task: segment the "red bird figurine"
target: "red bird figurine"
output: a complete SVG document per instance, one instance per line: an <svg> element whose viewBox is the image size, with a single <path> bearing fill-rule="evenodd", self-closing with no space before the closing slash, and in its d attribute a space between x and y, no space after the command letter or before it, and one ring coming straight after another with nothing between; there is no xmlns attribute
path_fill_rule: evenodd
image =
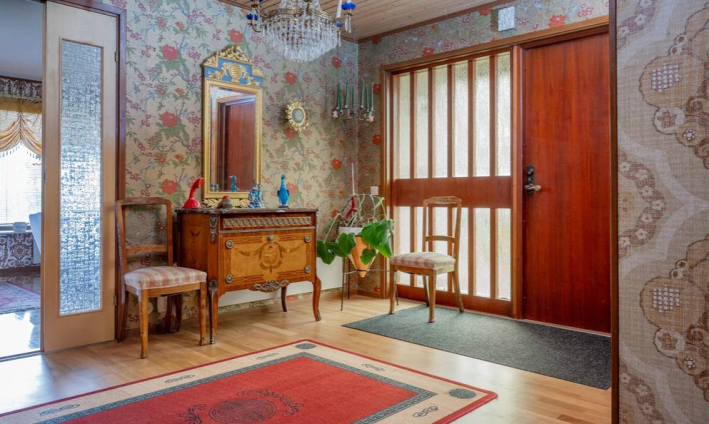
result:
<svg viewBox="0 0 709 424"><path fill-rule="evenodd" d="M201 204L194 198L195 191L203 185L204 178L198 178L192 185L190 191L188 200L184 203L183 208L201 208Z"/></svg>

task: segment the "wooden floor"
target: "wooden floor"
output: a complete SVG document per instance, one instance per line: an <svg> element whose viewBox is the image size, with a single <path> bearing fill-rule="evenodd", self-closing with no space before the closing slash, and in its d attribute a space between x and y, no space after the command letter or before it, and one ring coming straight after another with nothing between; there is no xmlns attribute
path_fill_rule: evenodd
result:
<svg viewBox="0 0 709 424"><path fill-rule="evenodd" d="M180 334L150 335L149 359L139 360L139 339L134 335L121 344L112 342L59 352L0 362L0 413L170 372L253 351L307 338L497 392L499 398L462 418L456 423L583 423L596 424L609 423L611 414L611 392L568 382L342 327L342 324L388 312L388 301L359 297L346 301L344 313L339 311L339 297L329 296L321 300L322 322L314 322L309 299L289 302L290 311L284 314L277 305L228 313L220 316L220 327L216 345L197 346L198 338L196 323L185 323ZM414 306L418 303L402 301L400 308Z"/></svg>

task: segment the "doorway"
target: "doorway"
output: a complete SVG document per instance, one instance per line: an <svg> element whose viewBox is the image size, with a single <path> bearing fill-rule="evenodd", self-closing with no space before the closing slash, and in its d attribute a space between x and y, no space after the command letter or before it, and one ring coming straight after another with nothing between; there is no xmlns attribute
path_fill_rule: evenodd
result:
<svg viewBox="0 0 709 424"><path fill-rule="evenodd" d="M0 336L3 341L0 358L42 351L49 351L115 339L115 236L114 201L122 195L124 179L117 171L123 168L124 125L121 118L124 108L124 12L111 6L71 0L54 1L4 0L0 31L10 33L0 38ZM24 45L33 40L37 45Z"/></svg>
<svg viewBox="0 0 709 424"><path fill-rule="evenodd" d="M41 233L43 148L42 99L43 78L42 65L43 35L43 4L22 0L4 0L0 17L0 341L0 359L39 351L41 347Z"/></svg>
<svg viewBox="0 0 709 424"><path fill-rule="evenodd" d="M524 168L522 272L523 315L525 319L606 333L610 333L611 219L610 67L609 40L607 32L580 35L573 38L523 47L521 51L523 115L521 120L522 154Z"/></svg>

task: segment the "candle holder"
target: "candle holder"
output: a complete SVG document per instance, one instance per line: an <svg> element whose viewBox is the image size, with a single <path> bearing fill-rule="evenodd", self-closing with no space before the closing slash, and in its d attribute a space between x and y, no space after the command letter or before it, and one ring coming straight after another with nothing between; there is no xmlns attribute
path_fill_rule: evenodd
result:
<svg viewBox="0 0 709 424"><path fill-rule="evenodd" d="M357 105L355 98L355 84L350 84L349 80L345 82L344 93L339 82L337 86L335 106L332 110L331 115L333 119L340 119L345 121L356 120L371 123L375 121L373 94L373 83L366 84L364 78L361 82L359 105Z"/></svg>

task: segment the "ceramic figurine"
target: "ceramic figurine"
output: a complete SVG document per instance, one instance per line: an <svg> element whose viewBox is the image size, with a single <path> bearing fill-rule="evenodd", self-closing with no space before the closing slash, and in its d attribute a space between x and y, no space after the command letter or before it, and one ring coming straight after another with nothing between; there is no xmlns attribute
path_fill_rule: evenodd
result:
<svg viewBox="0 0 709 424"><path fill-rule="evenodd" d="M229 197L230 196L225 195L219 203L218 202L217 208L229 209L234 208L232 201Z"/></svg>
<svg viewBox="0 0 709 424"><path fill-rule="evenodd" d="M230 191L232 192L236 192L239 190L237 186L237 179L236 175L231 175L231 184Z"/></svg>
<svg viewBox="0 0 709 424"><path fill-rule="evenodd" d="M281 185L277 192L278 198L280 202L279 208L288 208L287 204L289 199L290 194L288 189L286 188L285 183L285 176L286 175L282 174L281 179Z"/></svg>
<svg viewBox="0 0 709 424"><path fill-rule="evenodd" d="M196 189L201 187L204 181L204 178L198 178L192 185L190 191L188 200L184 203L183 208L200 208L201 204L194 197Z"/></svg>
<svg viewBox="0 0 709 424"><path fill-rule="evenodd" d="M262 197L260 188L260 184L254 184L252 188L249 192L248 198L249 200L249 204L248 208L262 208L263 206Z"/></svg>

